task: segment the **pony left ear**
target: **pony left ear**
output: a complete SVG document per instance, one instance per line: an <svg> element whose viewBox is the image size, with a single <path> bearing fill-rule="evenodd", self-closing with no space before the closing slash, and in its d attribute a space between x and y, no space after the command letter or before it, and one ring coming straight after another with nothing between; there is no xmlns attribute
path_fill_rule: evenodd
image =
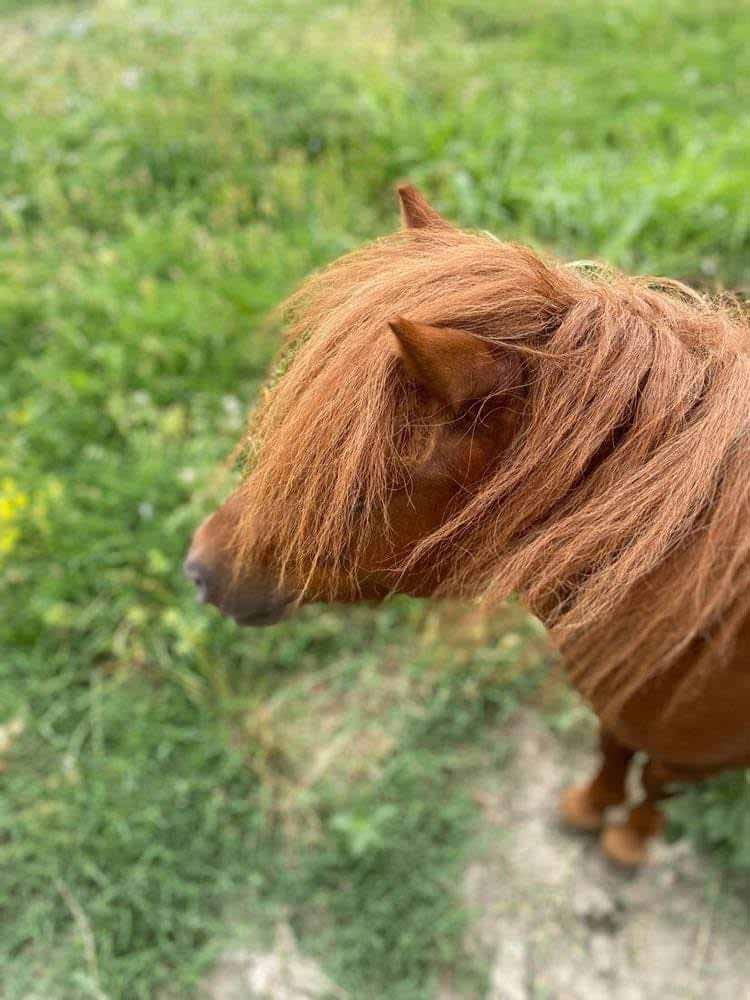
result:
<svg viewBox="0 0 750 1000"><path fill-rule="evenodd" d="M397 189L400 203L403 222L406 228L451 228L450 224L433 208L417 188L410 184L406 183L399 185Z"/></svg>
<svg viewBox="0 0 750 1000"><path fill-rule="evenodd" d="M397 317L389 323L395 342L397 352L409 377L434 397L456 413L469 400L482 398L497 389L500 383L507 381L502 361L493 354L487 342L467 332L450 328L439 328Z"/></svg>

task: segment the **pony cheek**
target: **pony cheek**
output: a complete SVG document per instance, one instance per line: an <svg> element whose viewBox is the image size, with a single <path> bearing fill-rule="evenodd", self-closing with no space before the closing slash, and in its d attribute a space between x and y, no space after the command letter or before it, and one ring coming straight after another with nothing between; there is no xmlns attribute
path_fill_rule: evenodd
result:
<svg viewBox="0 0 750 1000"><path fill-rule="evenodd" d="M454 494L462 492L478 483L486 472L490 458L490 450L480 439L475 439L470 443L462 446L451 462L452 470L451 479L460 489L454 490Z"/></svg>
<svg viewBox="0 0 750 1000"><path fill-rule="evenodd" d="M402 572L401 568L408 564L410 555L416 545L440 527L455 504L456 495L464 490L452 474L433 474L420 483L415 483L411 491L400 494L393 501L388 511L389 531L375 532L366 550L362 563L365 571L362 576L366 586L368 574L376 581L383 582L389 592L395 591L420 596L428 596L434 589L423 569L416 568L412 571Z"/></svg>

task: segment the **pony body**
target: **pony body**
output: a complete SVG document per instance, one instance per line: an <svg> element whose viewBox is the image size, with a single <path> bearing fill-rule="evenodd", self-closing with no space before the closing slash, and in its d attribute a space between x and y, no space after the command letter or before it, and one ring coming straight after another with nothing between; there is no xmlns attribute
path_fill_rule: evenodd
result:
<svg viewBox="0 0 750 1000"><path fill-rule="evenodd" d="M288 304L290 362L259 407L242 448L252 456L246 481L196 540L202 552L219 533L232 564L230 591L240 592L261 569L284 605L305 600L356 600L395 592L468 598L494 603L516 593L548 626L573 682L603 719L610 742L684 770L750 763L750 736L742 737L737 697L750 709L750 685L738 665L750 643L750 535L746 522L750 503L750 334L737 309L708 301L676 282L623 276L610 271L545 259L527 248L450 227L412 187L402 190L406 228L338 261L306 283ZM565 806L570 819L588 822L597 811L590 789Z"/></svg>

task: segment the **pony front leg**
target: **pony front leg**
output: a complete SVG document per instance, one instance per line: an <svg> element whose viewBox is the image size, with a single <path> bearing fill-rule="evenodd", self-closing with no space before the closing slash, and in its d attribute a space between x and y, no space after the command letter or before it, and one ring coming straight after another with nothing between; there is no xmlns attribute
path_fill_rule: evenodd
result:
<svg viewBox="0 0 750 1000"><path fill-rule="evenodd" d="M618 742L606 729L600 728L600 748L602 755L602 762L599 770L591 782L585 785L569 787L563 794L560 804L560 816L566 824L575 829L588 832L599 831L603 826L605 810L626 801L626 780L628 768L634 755L634 751Z"/></svg>
<svg viewBox="0 0 750 1000"><path fill-rule="evenodd" d="M675 766L649 759L643 769L641 780L645 794L643 800L631 810L625 822L607 826L603 831L601 843L603 852L608 859L623 867L638 868L647 862L650 840L664 831L665 819L659 803L673 794L673 785L695 782L716 773L716 769L689 768L684 766Z"/></svg>

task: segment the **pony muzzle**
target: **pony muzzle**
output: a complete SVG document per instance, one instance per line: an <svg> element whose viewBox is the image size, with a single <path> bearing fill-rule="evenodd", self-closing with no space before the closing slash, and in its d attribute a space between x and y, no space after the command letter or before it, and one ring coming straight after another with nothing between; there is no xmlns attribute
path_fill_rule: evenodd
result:
<svg viewBox="0 0 750 1000"><path fill-rule="evenodd" d="M264 626L274 624L281 620L291 602L265 573L256 570L238 578L234 572L228 552L221 519L214 515L203 522L196 532L183 567L185 575L195 584L198 602L212 605L224 616L243 626Z"/></svg>

